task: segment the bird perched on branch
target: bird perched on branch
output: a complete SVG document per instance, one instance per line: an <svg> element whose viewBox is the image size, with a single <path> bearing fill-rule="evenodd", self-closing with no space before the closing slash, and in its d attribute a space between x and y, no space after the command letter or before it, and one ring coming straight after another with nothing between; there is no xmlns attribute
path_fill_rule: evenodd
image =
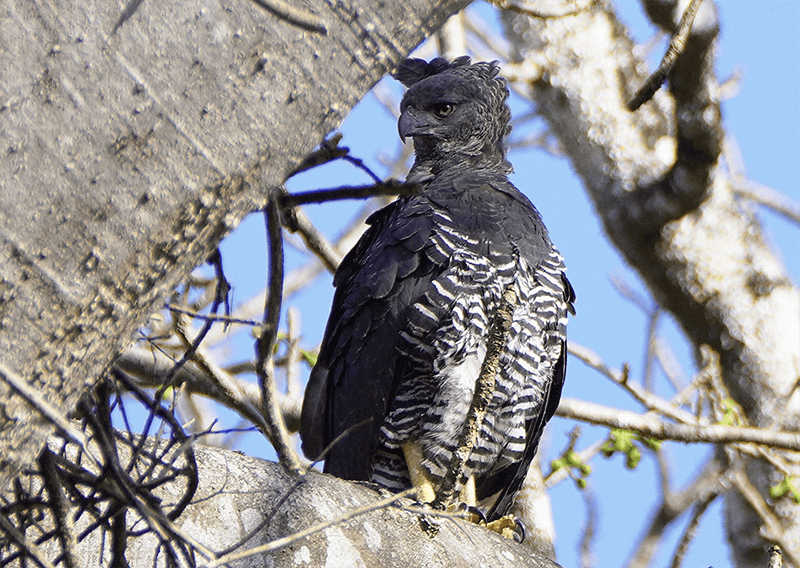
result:
<svg viewBox="0 0 800 568"><path fill-rule="evenodd" d="M506 158L504 139L509 132L508 88L496 62L471 63L467 56L452 61L407 59L393 76L409 88L402 101L398 127L401 139L414 138L415 161L407 180L420 186L369 217L370 227L341 264L334 278L336 291L321 350L306 390L301 421L302 448L308 457L316 460L328 446L324 471L346 479L369 480L394 489L415 487L422 502L434 499L461 444L479 376L491 354L490 339L495 337L494 367L485 373L490 391L456 481L459 500L482 511L489 522L505 516L523 482L545 426L556 410L565 378L567 312L573 312L574 292L564 273L565 266L533 204L506 178L512 169ZM505 300L511 317L508 329L501 333L494 322Z"/></svg>

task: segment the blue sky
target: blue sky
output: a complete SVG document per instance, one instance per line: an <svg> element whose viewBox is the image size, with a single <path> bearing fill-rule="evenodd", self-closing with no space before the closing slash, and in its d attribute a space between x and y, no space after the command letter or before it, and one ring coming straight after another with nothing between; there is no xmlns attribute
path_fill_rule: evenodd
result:
<svg viewBox="0 0 800 568"><path fill-rule="evenodd" d="M800 1L721 0L718 5L723 26L716 69L722 80L738 69L743 76L738 96L723 103L723 116L728 132L736 137L750 178L799 199L800 180ZM594 349L613 368L628 362L634 379L641 379L647 320L643 313L614 290L609 277L619 277L648 299L647 291L606 239L580 183L567 160L537 150L513 151L509 157L515 167L514 183L528 195L542 213L552 237L566 259L570 278L578 294L577 315L569 324L570 339ZM635 471L625 470L621 457L594 459L590 482L598 507L598 531L595 542L596 567L623 565L656 503L655 461L647 454ZM263 287L266 269L262 219L252 215L222 246L227 275L234 286L234 303L243 301ZM342 125L343 143L381 175L387 171L375 158L376 152L394 156L398 142L395 120L369 95ZM584 498L571 482L564 482L551 492L556 523L558 561L566 567L578 565L577 543L585 515ZM564 396L586 399L614 407L639 410L639 406L615 386L575 360L570 363ZM683 566L730 566L725 546L720 503L714 503L706 514ZM312 288L290 300L302 310L304 345L311 348L321 339L332 295L329 275L323 275ZM757 212L776 250L784 258L794 283L800 282L800 241L797 226L760 207ZM350 166L339 164L291 180L291 191L369 182L368 178ZM668 443L662 446L673 458L673 483L679 486L689 480L712 449L706 446L689 447ZM361 204L345 202L305 208L308 214L332 239ZM635 0L616 2L623 21L630 25L637 41L644 42L654 33ZM564 447L574 423L556 418L551 424L544 450L546 464ZM689 348L668 315L661 320L660 329L671 341L688 377L694 370ZM249 435L239 449L264 458L274 455L259 435ZM234 360L251 358L252 340L232 338L228 346ZM655 564L667 565L686 518L669 537ZM606 435L603 429L583 425L579 449ZM287 270L300 265L306 257L291 250L287 258ZM663 378L658 387L666 395ZM515 102L515 112L524 107Z"/></svg>

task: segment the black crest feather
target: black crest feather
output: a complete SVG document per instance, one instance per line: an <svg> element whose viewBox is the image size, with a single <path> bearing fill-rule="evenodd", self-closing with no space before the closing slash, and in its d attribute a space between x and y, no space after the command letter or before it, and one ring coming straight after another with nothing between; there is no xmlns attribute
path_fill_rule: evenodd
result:
<svg viewBox="0 0 800 568"><path fill-rule="evenodd" d="M393 77L407 87L411 86L423 79L437 74L443 71L460 67L468 67L471 61L469 56L461 56L450 62L443 58L438 57L428 62L424 60L416 58L409 58L403 61L399 66Z"/></svg>

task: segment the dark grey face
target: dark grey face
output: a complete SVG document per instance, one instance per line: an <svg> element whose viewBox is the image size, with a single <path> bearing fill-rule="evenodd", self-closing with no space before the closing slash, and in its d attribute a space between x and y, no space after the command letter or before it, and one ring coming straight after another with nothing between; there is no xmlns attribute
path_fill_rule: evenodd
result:
<svg viewBox="0 0 800 568"><path fill-rule="evenodd" d="M475 108L479 90L474 82L450 75L438 75L424 79L412 87L405 95L400 107L401 115L398 125L401 138L405 141L405 137L426 136L441 139L449 137L456 131L463 129L465 134L469 134L469 129L464 129L466 119L476 114Z"/></svg>
<svg viewBox="0 0 800 568"><path fill-rule="evenodd" d="M425 152L477 155L483 153L502 153L502 139L507 127L496 122L498 104L504 107L504 98L493 97L492 88L482 77L467 73L462 69L455 71L448 71L423 79L411 86L405 95L400 106L401 114L398 123L398 130L401 138L414 137L417 150Z"/></svg>

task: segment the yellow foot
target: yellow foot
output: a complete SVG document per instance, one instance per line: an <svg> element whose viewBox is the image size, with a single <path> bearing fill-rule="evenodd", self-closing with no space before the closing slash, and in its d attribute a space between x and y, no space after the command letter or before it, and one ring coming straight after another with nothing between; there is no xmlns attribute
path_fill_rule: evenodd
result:
<svg viewBox="0 0 800 568"><path fill-rule="evenodd" d="M486 525L488 529L510 539L520 542L524 541L525 533L522 524L512 515L507 515L491 522Z"/></svg>

